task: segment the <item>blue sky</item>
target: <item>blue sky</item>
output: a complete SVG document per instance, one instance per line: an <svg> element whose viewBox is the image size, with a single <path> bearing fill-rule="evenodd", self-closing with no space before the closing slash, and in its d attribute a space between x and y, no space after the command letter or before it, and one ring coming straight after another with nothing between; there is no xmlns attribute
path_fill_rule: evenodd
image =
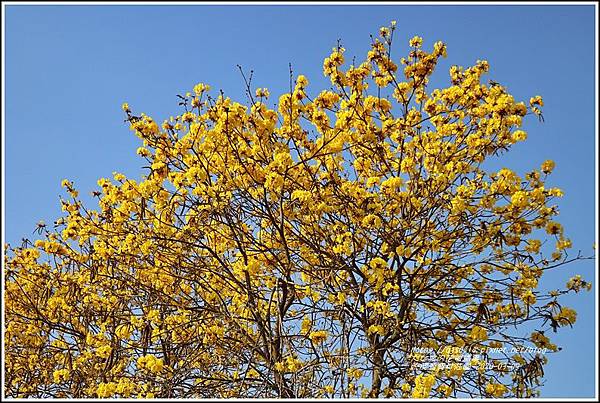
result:
<svg viewBox="0 0 600 403"><path fill-rule="evenodd" d="M72 179L83 195L95 190L97 179L118 171L138 179L144 161L134 154L140 142L129 130L120 107L126 100L136 113L144 112L160 121L178 113L176 94L190 91L195 84L202 81L242 102L244 85L235 64L254 70L254 86L270 88L273 102L288 88L288 63L292 63L295 73L306 75L315 94L328 86L321 71L322 61L340 37L348 59L365 57L370 41L369 36L393 19L398 21L395 50L397 59L406 51L408 39L417 34L424 38L426 49L439 39L448 44L448 57L439 65L435 83L448 83L448 68L454 64L468 66L482 58L491 62L489 78L506 85L516 98L526 101L534 94L544 96L544 124L531 117L525 124L530 139L515 146L501 163L522 173L550 158L558 163L550 183L565 190L565 196L560 202L560 218L578 251L591 255L594 238L595 207L594 56L594 6L361 6L355 5L317 6L6 6L5 51L5 233L6 241L17 244L23 236L30 236L39 219L50 223L61 214L58 198L62 178ZM580 313L574 329L563 329L554 340L564 348L560 354L549 357L542 397L572 396L589 397L594 395L594 337L595 321L593 292L564 299ZM576 272L593 281L596 261L585 261L555 271L541 281L548 287L562 286Z"/></svg>

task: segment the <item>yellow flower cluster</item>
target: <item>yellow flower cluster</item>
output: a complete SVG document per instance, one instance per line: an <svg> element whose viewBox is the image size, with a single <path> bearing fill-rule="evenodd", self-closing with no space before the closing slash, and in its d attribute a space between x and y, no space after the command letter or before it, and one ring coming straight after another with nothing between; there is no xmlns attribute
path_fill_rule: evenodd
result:
<svg viewBox="0 0 600 403"><path fill-rule="evenodd" d="M582 289L589 291L591 290L592 284L582 279L581 275L575 275L574 277L570 278L566 285L567 289L572 290L576 292L578 292Z"/></svg>
<svg viewBox="0 0 600 403"><path fill-rule="evenodd" d="M485 388L486 393L491 396L494 397L502 397L507 392L507 388L506 386L502 384L492 383L488 383Z"/></svg>
<svg viewBox="0 0 600 403"><path fill-rule="evenodd" d="M551 351L558 351L558 347L554 344L550 342L549 338L546 336L541 332L536 331L531 334L531 340L535 345L537 347L541 348L545 348Z"/></svg>
<svg viewBox="0 0 600 403"><path fill-rule="evenodd" d="M436 380L435 376L432 374L426 375L420 374L415 379L415 385L412 391L411 398L429 398L431 390Z"/></svg>
<svg viewBox="0 0 600 403"><path fill-rule="evenodd" d="M288 372L293 373L299 371L303 365L303 361L296 357L289 355L291 356L287 356L285 360L275 363L274 368L276 371L283 372Z"/></svg>
<svg viewBox="0 0 600 403"><path fill-rule="evenodd" d="M486 329L483 328L477 325L470 330L469 336L472 340L477 341L483 341L487 340L488 336Z"/></svg>
<svg viewBox="0 0 600 403"><path fill-rule="evenodd" d="M324 330L317 330L319 331L314 331L309 334L309 338L313 343L317 344L321 344L326 340L328 336L328 332Z"/></svg>
<svg viewBox="0 0 600 403"><path fill-rule="evenodd" d="M163 359L160 359L153 355L149 354L138 358L137 362L138 368L146 369L153 373L159 373L164 369Z"/></svg>
<svg viewBox="0 0 600 403"><path fill-rule="evenodd" d="M554 314L554 318L560 325L565 326L567 325L572 326L575 322L577 318L577 314L576 311L571 308L567 307L562 307L559 312L555 315Z"/></svg>

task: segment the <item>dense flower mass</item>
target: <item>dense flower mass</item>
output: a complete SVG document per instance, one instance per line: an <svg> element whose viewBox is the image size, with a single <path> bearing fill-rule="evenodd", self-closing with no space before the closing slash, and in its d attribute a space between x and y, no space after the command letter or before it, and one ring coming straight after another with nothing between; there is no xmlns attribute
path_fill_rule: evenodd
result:
<svg viewBox="0 0 600 403"><path fill-rule="evenodd" d="M521 126L528 115L542 116L543 99L536 95L526 104L515 99L501 84L484 81L490 65L482 60L467 68L452 66L447 88L431 89L428 82L447 46L439 41L426 51L422 37L410 38L408 54L397 62L390 52L396 23L382 29L363 62L347 65L344 47L335 46L322 68L332 87L316 93L305 76L298 76L291 92L281 95L276 110L268 107L269 89L248 87L249 105L239 104L223 95L213 98L209 85L199 84L181 98L182 113L161 123L143 113L136 116L127 103L122 106L133 132L142 140L137 152L147 163L150 171L139 181L118 173L98 181L98 209L85 207L71 181L62 181L68 197L61 201L64 213L53 228L40 228L42 239L6 250L5 394L11 397L350 397L534 396L546 357L528 346L558 351L547 330L574 325L577 312L559 303L559 296L591 287L578 275L562 289L544 293L537 288L544 272L567 262L571 242L555 219L560 191L545 184L555 165L550 159L522 176L508 168L487 172L483 162L501 155L528 136ZM463 365L460 351L484 351ZM504 347L517 353L486 354L487 349ZM429 349L434 358L415 349Z"/></svg>

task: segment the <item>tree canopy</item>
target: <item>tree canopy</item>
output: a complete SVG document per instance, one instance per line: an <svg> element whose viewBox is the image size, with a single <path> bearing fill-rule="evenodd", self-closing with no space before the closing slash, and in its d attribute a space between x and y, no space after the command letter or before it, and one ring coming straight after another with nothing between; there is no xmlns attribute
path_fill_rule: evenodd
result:
<svg viewBox="0 0 600 403"><path fill-rule="evenodd" d="M567 255L572 245L556 218L561 189L544 185L555 164L550 159L522 176L508 168L490 172L485 162L501 158L516 143L527 140L524 120L542 121L543 98L535 95L525 103L514 99L503 85L484 78L490 66L483 60L468 68L452 66L447 88L430 89L429 81L440 58L446 56L446 45L438 41L426 50L421 37L410 38L408 54L398 61L391 53L395 23L380 30L363 62L345 63L345 50L339 43L322 64L332 87L319 92L311 90L306 76L290 74L290 88L271 109L268 89L252 87L252 78L244 76L247 100L240 104L200 83L180 98L181 113L161 123L123 104L129 128L144 142L136 151L147 163L147 173L139 181L119 174L98 180L98 207L85 207L73 182L64 179L63 215L52 227L39 224L39 240L5 248L5 395L12 397L349 397L536 396L547 354L560 350L548 336L576 321L576 312L558 301L563 294L591 288L580 276L573 277L563 289L547 291L539 285L544 272L583 257Z"/></svg>

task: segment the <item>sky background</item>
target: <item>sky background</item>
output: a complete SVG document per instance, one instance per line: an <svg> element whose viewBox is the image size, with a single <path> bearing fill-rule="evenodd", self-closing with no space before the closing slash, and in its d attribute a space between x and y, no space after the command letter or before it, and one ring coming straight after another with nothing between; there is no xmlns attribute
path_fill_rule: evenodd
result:
<svg viewBox="0 0 600 403"><path fill-rule="evenodd" d="M555 159L557 166L549 184L563 188L565 196L560 202L560 220L577 249L590 256L594 240L595 206L594 57L594 6L347 6L114 6L7 6L5 10L5 241L17 245L23 236L30 237L39 219L51 224L61 214L58 196L62 193L60 183L63 178L71 179L87 201L98 179L118 171L137 179L143 174L144 161L134 153L141 141L129 130L120 107L127 101L137 115L142 111L159 121L179 113L176 94L190 91L198 81L212 85L214 94L220 89L235 100L245 102L243 80L235 65L254 70L254 87L269 87L273 103L289 86L288 62L293 64L294 73L308 76L311 96L330 86L322 74L322 61L341 38L348 59L364 60L370 44L369 36L394 19L398 22L394 48L396 61L406 53L408 40L415 35L423 36L425 50L441 39L448 44L448 58L439 63L434 84L447 85L450 65L472 66L479 58L488 60L491 67L489 78L504 84L519 101L540 93L544 99L545 124L532 117L524 122L530 139L517 145L497 163L523 173L540 165L545 159ZM580 313L574 329L563 328L552 340L564 348L560 354L550 355L542 397L594 397L594 292L564 298L564 302ZM595 277L595 261L589 260L564 267L544 277L540 283L549 288L560 287L576 272L593 281Z"/></svg>

